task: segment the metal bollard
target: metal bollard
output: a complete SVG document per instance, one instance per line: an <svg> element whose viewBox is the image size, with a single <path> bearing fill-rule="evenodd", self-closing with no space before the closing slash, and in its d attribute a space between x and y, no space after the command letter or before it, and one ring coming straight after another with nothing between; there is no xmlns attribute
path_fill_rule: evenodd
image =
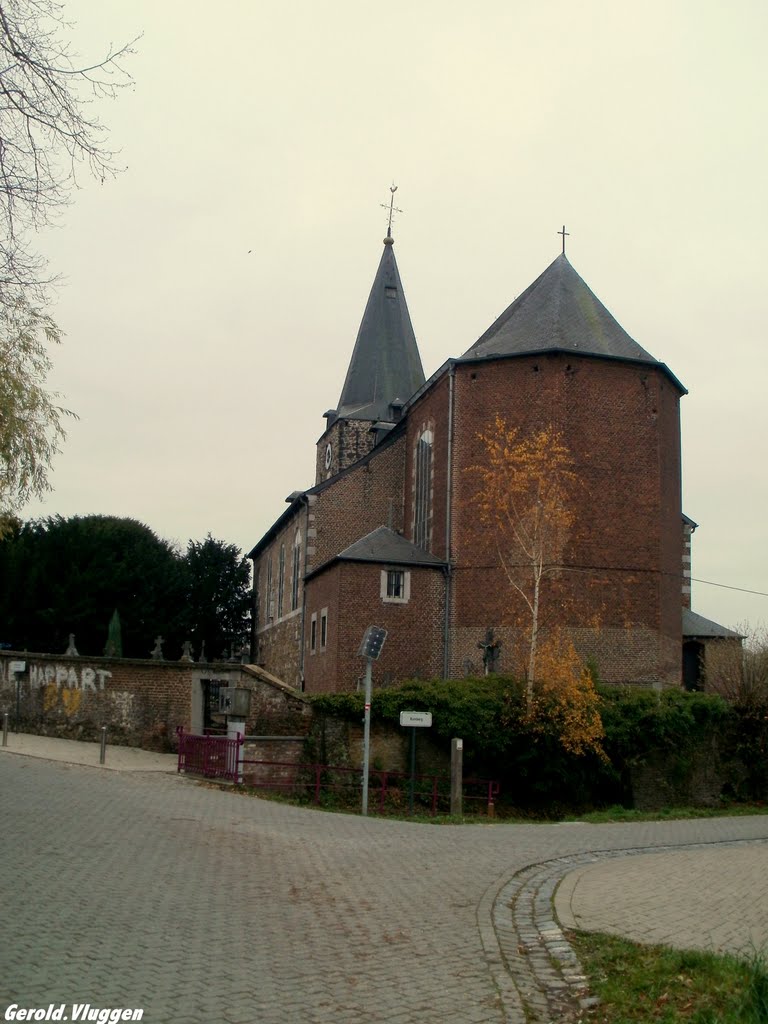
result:
<svg viewBox="0 0 768 1024"><path fill-rule="evenodd" d="M101 740L100 755L99 764L105 764L106 748L106 741L107 727L103 725L101 732Z"/></svg>
<svg viewBox="0 0 768 1024"><path fill-rule="evenodd" d="M2 746L7 746L8 733L9 717L9 713L4 711L3 718L3 725Z"/></svg>

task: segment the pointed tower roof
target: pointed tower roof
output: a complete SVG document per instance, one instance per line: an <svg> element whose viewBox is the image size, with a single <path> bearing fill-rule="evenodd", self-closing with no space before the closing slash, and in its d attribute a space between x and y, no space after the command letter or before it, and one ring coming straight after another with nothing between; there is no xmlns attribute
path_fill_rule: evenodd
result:
<svg viewBox="0 0 768 1024"><path fill-rule="evenodd" d="M498 318L464 355L467 359L488 356L519 355L540 351L557 350L613 358L627 359L658 364L657 360L632 339L590 289L571 265L565 254L561 254Z"/></svg>
<svg viewBox="0 0 768 1024"><path fill-rule="evenodd" d="M407 400L424 382L425 378L393 250L393 239L389 234L384 240L384 249L361 323L336 413L337 416L376 421L390 419L389 405L393 402Z"/></svg>

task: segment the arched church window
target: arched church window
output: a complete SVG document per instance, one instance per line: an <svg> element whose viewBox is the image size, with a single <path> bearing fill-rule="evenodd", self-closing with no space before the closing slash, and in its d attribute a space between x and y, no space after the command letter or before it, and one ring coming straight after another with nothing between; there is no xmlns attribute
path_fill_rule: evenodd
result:
<svg viewBox="0 0 768 1024"><path fill-rule="evenodd" d="M429 429L425 429L416 443L414 463L414 523L413 538L415 544L429 550L431 538L432 514L433 439L433 432Z"/></svg>
<svg viewBox="0 0 768 1024"><path fill-rule="evenodd" d="M291 610L294 611L298 608L299 598L300 567L301 555L301 533L297 530L294 540L293 551L292 574L291 603Z"/></svg>
<svg viewBox="0 0 768 1024"><path fill-rule="evenodd" d="M281 544L279 552L277 590L278 588L277 607L277 619L281 618L283 614L284 588L285 578L285 545Z"/></svg>
<svg viewBox="0 0 768 1024"><path fill-rule="evenodd" d="M260 567L255 568L253 591L253 630L256 631L260 625L260 620L261 600L260 595L261 573Z"/></svg>

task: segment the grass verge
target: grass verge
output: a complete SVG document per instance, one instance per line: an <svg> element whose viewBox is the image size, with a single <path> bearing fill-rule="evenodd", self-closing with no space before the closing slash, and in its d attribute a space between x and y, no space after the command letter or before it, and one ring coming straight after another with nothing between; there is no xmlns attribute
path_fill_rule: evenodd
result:
<svg viewBox="0 0 768 1024"><path fill-rule="evenodd" d="M601 1003L581 1018L594 1024L732 1024L766 1024L768 1020L768 966L763 955L756 953L745 959L696 951L683 951L661 946L641 946L617 937L594 933L569 933L568 937L575 948L589 981L591 994L599 997Z"/></svg>
<svg viewBox="0 0 768 1024"><path fill-rule="evenodd" d="M494 818L468 809L463 816L455 816L442 811L433 817L418 802L413 816L409 815L402 802L395 806L388 806L383 814L379 814L376 800L372 800L369 812L371 816L428 824L537 824L582 823L594 824L758 815L768 814L768 804L723 803L715 808L689 807L676 807L647 811L630 809L619 806L577 814L559 813L520 809L499 803ZM351 814L360 814L360 801L340 798L333 794L322 793L317 805L311 796L251 787L227 782L207 780L190 775L190 779L207 787L311 809Z"/></svg>
<svg viewBox="0 0 768 1024"><path fill-rule="evenodd" d="M650 811L643 811L616 806L572 816L566 816L564 820L585 822L595 824L615 822L651 821L714 817L755 815L768 813L768 804L723 803L715 807L680 807L662 808Z"/></svg>

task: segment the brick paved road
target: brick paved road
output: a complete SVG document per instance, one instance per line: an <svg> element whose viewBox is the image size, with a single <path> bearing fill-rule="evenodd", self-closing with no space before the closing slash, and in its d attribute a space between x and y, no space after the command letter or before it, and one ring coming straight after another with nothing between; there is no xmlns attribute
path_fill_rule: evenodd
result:
<svg viewBox="0 0 768 1024"><path fill-rule="evenodd" d="M739 839L768 839L768 817L610 826L422 826L314 812L203 788L173 776L119 773L11 756L0 760L0 925L0 1010L12 1001L27 1006L82 1002L98 1006L143 1006L148 1024L221 1021L233 1024L474 1024L524 1021L519 991L526 989L508 968L518 953L512 911L496 898L527 865L564 857L555 873L573 869L568 858L590 850L605 851Z"/></svg>
<svg viewBox="0 0 768 1024"><path fill-rule="evenodd" d="M564 878L557 892L557 915L563 925L626 936L650 944L669 944L718 952L748 953L754 949L768 949L768 844L750 844L639 855L605 862L580 869ZM660 890L672 894L674 913L660 914L658 907ZM685 894L683 901L673 897L677 891Z"/></svg>

